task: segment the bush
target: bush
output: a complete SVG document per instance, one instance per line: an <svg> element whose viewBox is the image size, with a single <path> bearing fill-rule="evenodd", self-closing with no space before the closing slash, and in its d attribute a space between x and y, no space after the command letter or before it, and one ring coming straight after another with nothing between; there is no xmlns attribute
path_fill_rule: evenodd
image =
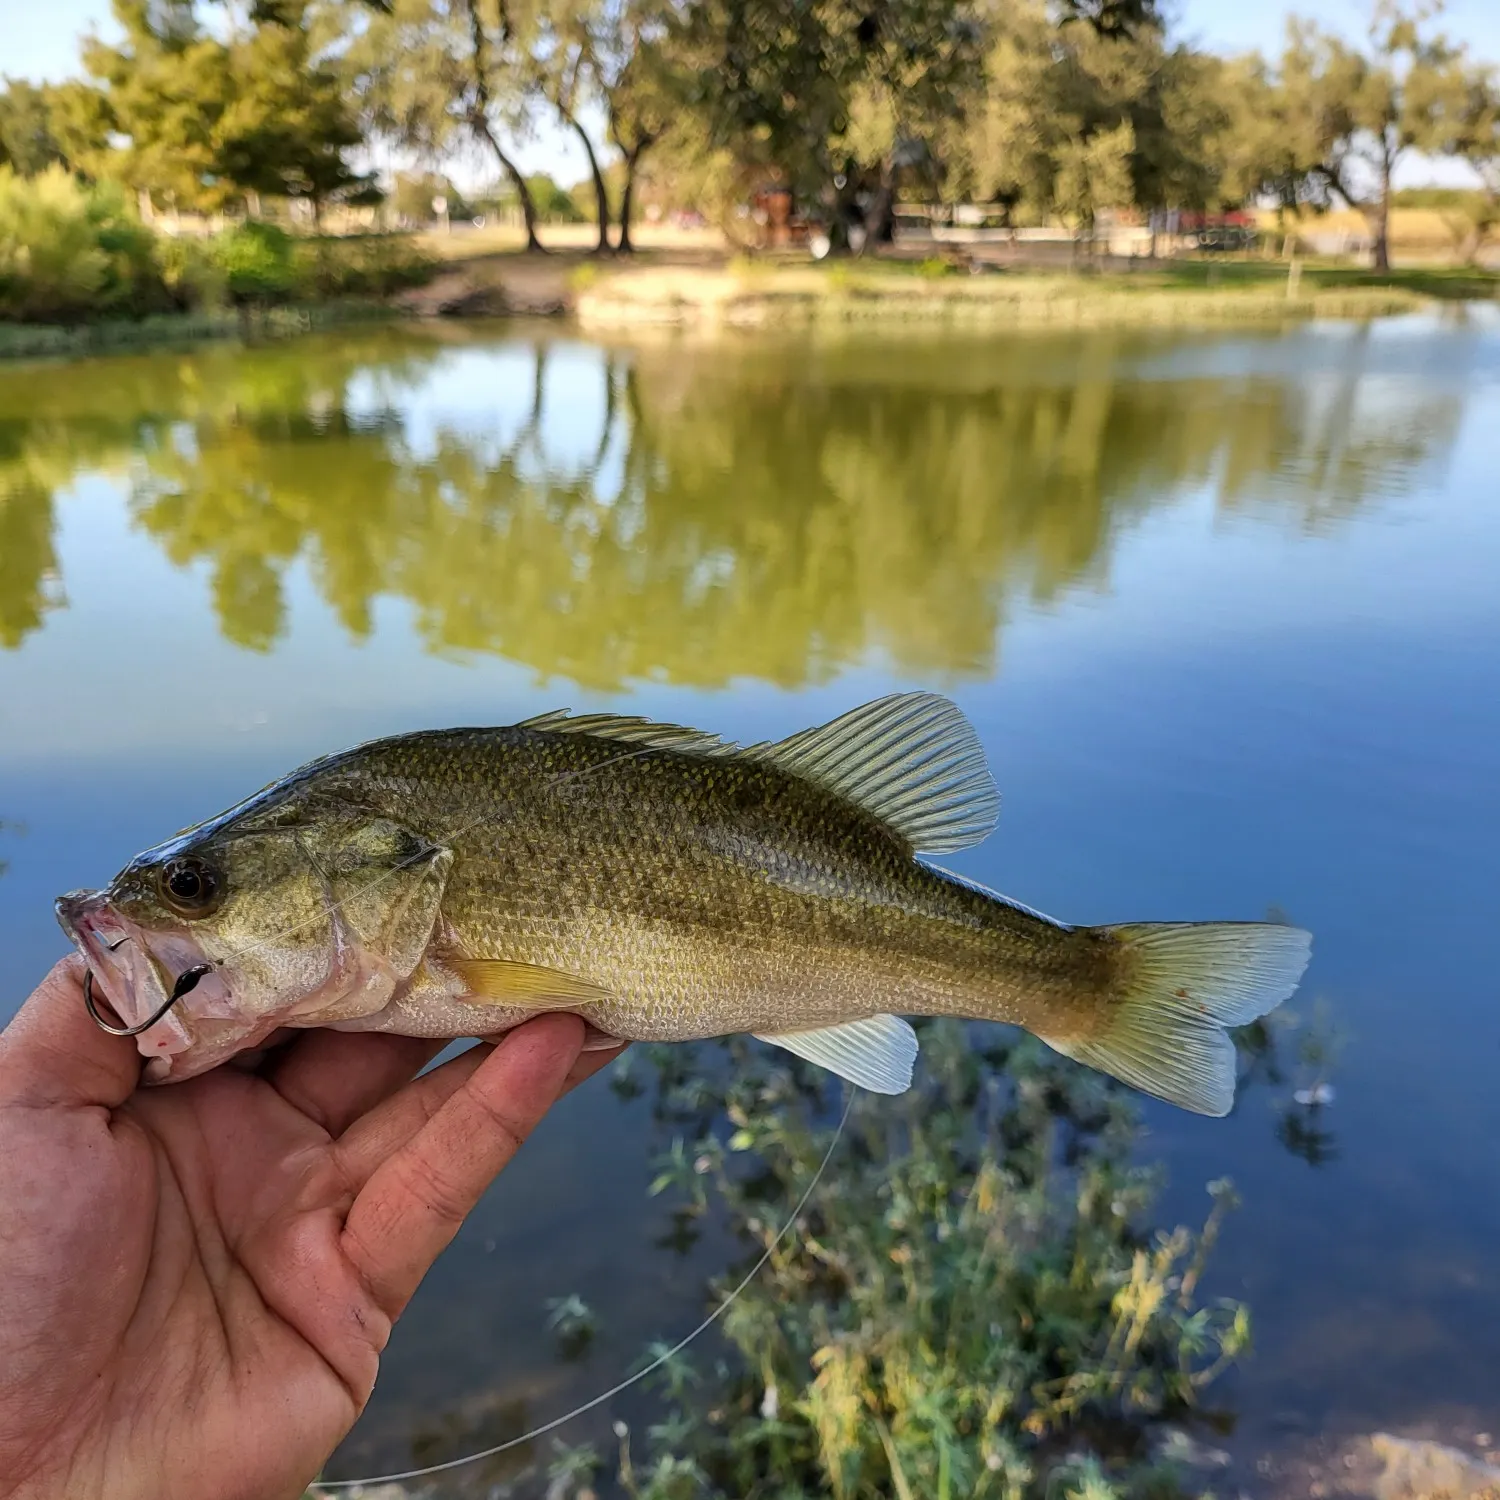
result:
<svg viewBox="0 0 1500 1500"><path fill-rule="evenodd" d="M213 313L229 304L264 308L342 298L380 298L429 280L438 265L405 236L385 235L304 240L268 223L247 220L209 239L157 235L139 220L123 189L114 183L87 184L56 165L33 178L20 178L7 166L0 166L0 321L67 324L115 318L135 319L170 310Z"/></svg>
<svg viewBox="0 0 1500 1500"><path fill-rule="evenodd" d="M215 310L223 308L229 300L228 277L212 242L190 237L162 237L157 243L156 256L165 291L179 310Z"/></svg>
<svg viewBox="0 0 1500 1500"><path fill-rule="evenodd" d="M283 230L265 222L250 220L217 235L211 243L211 259L222 273L230 299L237 304L270 304L290 300L297 284L292 237Z"/></svg>
<svg viewBox="0 0 1500 1500"><path fill-rule="evenodd" d="M145 313L163 304L162 285L153 259L153 235L134 217L120 188L113 184L86 185L56 165L31 179L19 178L9 167L0 167L0 317L23 321L68 321L110 313Z"/></svg>
<svg viewBox="0 0 1500 1500"><path fill-rule="evenodd" d="M297 242L292 258L298 297L381 297L429 281L437 268L437 261L423 253L409 237L398 235L369 235L342 239L322 238Z"/></svg>
<svg viewBox="0 0 1500 1500"><path fill-rule="evenodd" d="M656 1066L657 1115L679 1131L651 1189L675 1191L675 1217L685 1226L716 1213L769 1260L726 1309L721 1328L738 1359L717 1378L672 1353L654 1377L669 1408L633 1453L623 1425L619 1480L633 1500L838 1497L985 1495L992 1500L1047 1500L1067 1494L1145 1500L1163 1493L1166 1476L1147 1458L1164 1419L1180 1419L1249 1344L1248 1313L1234 1302L1199 1301L1201 1276L1234 1196L1226 1183L1209 1184L1213 1205L1201 1232L1150 1228L1157 1174L1133 1161L1139 1117L1119 1086L1069 1065L1029 1038L979 1051L960 1022L922 1023L924 1064L910 1093L898 1099L856 1094L846 1135L785 1239L777 1240L782 1205L797 1201L829 1149L826 1078L802 1063L783 1064L730 1039L728 1067L707 1066L688 1048L640 1048L624 1067ZM726 1140L716 1124L722 1115L735 1127Z"/></svg>

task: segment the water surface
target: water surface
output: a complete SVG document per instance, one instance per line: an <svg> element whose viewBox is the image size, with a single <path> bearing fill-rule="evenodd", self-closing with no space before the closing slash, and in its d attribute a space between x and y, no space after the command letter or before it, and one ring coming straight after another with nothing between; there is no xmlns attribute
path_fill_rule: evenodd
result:
<svg viewBox="0 0 1500 1500"><path fill-rule="evenodd" d="M556 706L644 713L755 740L793 731L898 686L949 691L977 723L1005 797L998 833L949 864L1020 899L1073 921L1290 915L1318 940L1278 1082L1259 1072L1226 1122L1147 1105L1145 1151L1167 1163L1162 1220L1201 1219L1208 1179L1232 1176L1245 1200L1215 1259L1214 1290L1250 1301L1258 1354L1218 1392L1250 1458L1307 1432L1500 1422L1500 1305L1500 999L1491 953L1500 870L1500 324L1480 316L1241 333L594 344L540 329L372 330L255 349L224 347L0 371L0 1016L6 1016L61 948L49 902L313 755L380 733L457 723L503 723ZM649 1338L679 1335L704 1310L703 1281L740 1253L720 1234L672 1248L668 1214L643 1195L659 1140L646 1107L597 1087L566 1100L465 1230L398 1329L374 1403L340 1460L343 1473L444 1454L471 1435L514 1432L613 1382ZM601 1333L581 1365L557 1360L543 1300L577 1291L599 1312ZM1326 1074L1337 1096L1321 1110L1291 1100ZM1329 1066L1297 1056L1307 1036L1338 1043Z"/></svg>

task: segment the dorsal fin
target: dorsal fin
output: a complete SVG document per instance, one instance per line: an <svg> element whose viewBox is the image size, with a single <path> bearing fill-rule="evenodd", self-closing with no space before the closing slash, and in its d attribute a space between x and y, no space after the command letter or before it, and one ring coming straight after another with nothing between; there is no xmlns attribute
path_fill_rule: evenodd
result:
<svg viewBox="0 0 1500 1500"><path fill-rule="evenodd" d="M741 757L775 765L854 802L882 820L914 850L945 854L978 843L992 830L998 816L999 796L973 728L953 702L935 693L917 692L889 696L855 709L833 721L774 743L760 743L743 749L711 733L634 716L607 714L572 715L563 709L524 720L517 728L594 736L649 748L707 757Z"/></svg>
<svg viewBox="0 0 1500 1500"><path fill-rule="evenodd" d="M688 727L652 721L642 717L602 713L575 715L565 709L552 711L520 722L516 727L547 732L580 734L653 748L706 756L723 756L737 753L738 746L724 741L717 735Z"/></svg>
<svg viewBox="0 0 1500 1500"><path fill-rule="evenodd" d="M890 696L859 707L823 726L803 731L777 743L753 745L742 752L746 758L772 762L860 805L883 821L916 851L947 853L979 843L993 828L998 818L999 797L975 731L954 703L938 694L916 692Z"/></svg>

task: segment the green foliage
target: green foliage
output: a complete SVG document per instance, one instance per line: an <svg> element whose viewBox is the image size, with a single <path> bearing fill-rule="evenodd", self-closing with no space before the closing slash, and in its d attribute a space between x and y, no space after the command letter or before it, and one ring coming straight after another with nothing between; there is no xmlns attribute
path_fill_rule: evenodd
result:
<svg viewBox="0 0 1500 1500"><path fill-rule="evenodd" d="M770 1249L770 1263L731 1307L722 1326L740 1358L727 1386L695 1380L691 1363L679 1355L667 1381L669 1409L644 1457L622 1453L621 1484L636 1500L755 1495L781 1500L828 1492L842 1500L895 1496L1070 1495L1076 1500L1114 1500L1160 1488L1161 1474L1129 1460L1130 1434L1194 1406L1201 1392L1249 1346L1248 1314L1235 1303L1198 1301L1204 1267L1234 1197L1226 1184L1210 1184L1212 1207L1201 1232L1148 1230L1156 1174L1133 1163L1137 1116L1121 1091L1029 1041L979 1054L959 1022L926 1023L917 1089L899 1100L856 1096L847 1132L792 1236L776 1243L780 1205L796 1201L827 1149L831 1133L818 1106L821 1078L804 1064L776 1065L738 1040L727 1043L732 1066L705 1074L729 1079L690 1104L682 1089L696 1062L675 1055L659 1063L660 1110L696 1140L676 1144L660 1183L686 1187L685 1212L721 1211L752 1247ZM1125 1439L1117 1453L1056 1460L1108 1424ZM726 1152L711 1127L723 1111L736 1129Z"/></svg>
<svg viewBox="0 0 1500 1500"><path fill-rule="evenodd" d="M249 221L220 234L213 242L211 252L214 262L223 274L228 295L234 302L265 304L289 300L297 283L291 236L276 226L256 221Z"/></svg>
<svg viewBox="0 0 1500 1500"><path fill-rule="evenodd" d="M434 172L402 172L395 175L389 204L400 220L409 224L428 224L438 216L433 204L440 199L444 201L449 218L464 218L470 211L470 207L448 177Z"/></svg>
<svg viewBox="0 0 1500 1500"><path fill-rule="evenodd" d="M21 176L34 176L50 165L61 160L62 154L53 133L48 91L21 79L6 78L0 93L0 165L8 165Z"/></svg>
<svg viewBox="0 0 1500 1500"><path fill-rule="evenodd" d="M248 28L235 28L226 41L203 26L191 0L149 6L137 0L114 0L115 16L125 36L118 46L91 37L83 48L85 67L100 84L92 132L100 139L79 165L92 173L117 177L165 208L213 212L267 193L304 198L317 205L366 189L370 181L349 169L343 154L363 139L347 100L346 79L315 46L305 5L291 0L257 14ZM75 100L74 117L88 113Z"/></svg>
<svg viewBox="0 0 1500 1500"><path fill-rule="evenodd" d="M1389 269L1389 215L1394 171L1401 159L1414 151L1437 153L1462 149L1472 135L1474 94L1480 85L1462 50L1424 27L1430 13L1385 2L1376 8L1365 49L1358 48L1296 17L1288 23L1287 43L1273 76L1267 69L1259 81L1264 151L1259 178L1287 203L1339 201L1364 213L1371 226L1375 270Z"/></svg>
<svg viewBox="0 0 1500 1500"><path fill-rule="evenodd" d="M67 321L97 313L144 311L152 305L158 283L152 258L153 238L132 216L119 189L111 184L85 185L54 164L32 180L19 177L8 167L0 167L0 316L23 321Z"/></svg>
<svg viewBox="0 0 1500 1500"><path fill-rule="evenodd" d="M67 323L83 319L136 318L172 308L208 312L228 304L263 306L341 298L380 298L430 279L437 264L406 237L394 235L298 239L272 224L247 220L210 239L158 236L139 221L118 183L86 183L54 164L29 180L0 165L0 320Z"/></svg>
<svg viewBox="0 0 1500 1500"><path fill-rule="evenodd" d="M218 309L228 304L230 292L226 270L216 254L214 242L188 236L162 236L156 246L156 258L164 286L175 305L181 309Z"/></svg>
<svg viewBox="0 0 1500 1500"><path fill-rule="evenodd" d="M527 177L527 185L534 203L537 216L545 222L566 223L587 222L588 215L573 192L562 187L546 173L536 173Z"/></svg>
<svg viewBox="0 0 1500 1500"><path fill-rule="evenodd" d="M379 298L427 282L435 273L439 264L404 235L370 235L339 238L323 238L295 240L292 254L293 298L302 301L344 297Z"/></svg>

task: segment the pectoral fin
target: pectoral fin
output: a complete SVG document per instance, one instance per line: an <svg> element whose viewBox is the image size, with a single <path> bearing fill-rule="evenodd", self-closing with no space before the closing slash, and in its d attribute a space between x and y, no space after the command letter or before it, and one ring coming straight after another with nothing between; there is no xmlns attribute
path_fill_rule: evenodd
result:
<svg viewBox="0 0 1500 1500"><path fill-rule="evenodd" d="M913 1068L918 1051L917 1037L907 1021L886 1014L825 1028L778 1034L756 1034L758 1039L776 1045L826 1069L871 1092L889 1095L904 1093L911 1085Z"/></svg>
<svg viewBox="0 0 1500 1500"><path fill-rule="evenodd" d="M609 1001L609 992L579 977L547 967L504 960L446 957L441 962L463 980L469 992L460 999L477 1006L490 1005L549 1011L565 1011Z"/></svg>

